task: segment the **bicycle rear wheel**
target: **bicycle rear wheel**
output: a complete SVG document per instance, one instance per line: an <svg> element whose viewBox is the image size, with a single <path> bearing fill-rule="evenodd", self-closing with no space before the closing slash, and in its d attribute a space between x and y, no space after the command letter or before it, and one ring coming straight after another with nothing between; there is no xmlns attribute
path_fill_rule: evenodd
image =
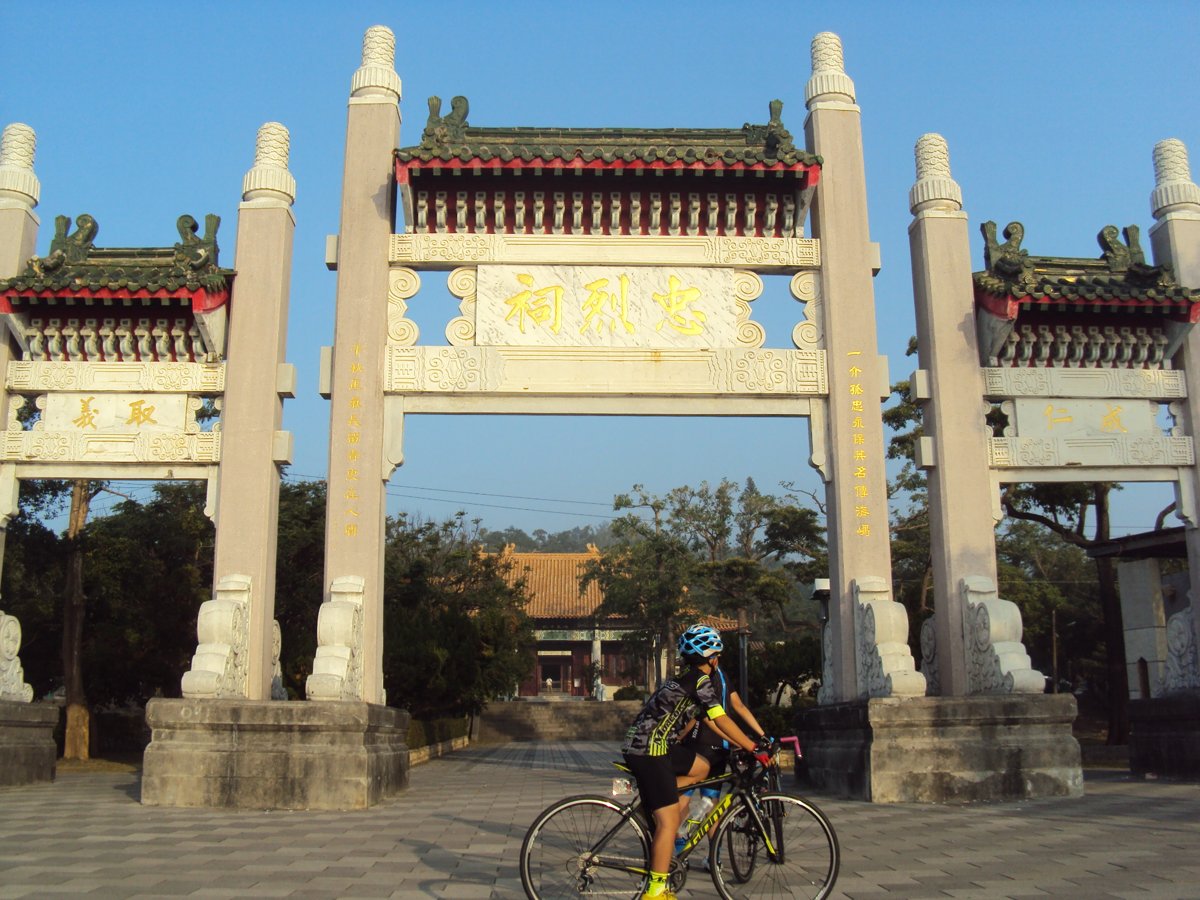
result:
<svg viewBox="0 0 1200 900"><path fill-rule="evenodd" d="M746 898L804 898L808 900L821 900L831 895L840 865L840 853L835 832L823 813L814 805L800 798L782 794L763 794L762 799L763 819L770 838L770 848L744 803L731 810L719 824L713 844L724 849L718 865L714 867L713 882L723 900L742 900ZM740 858L731 852L730 847L748 848L754 844L753 857L747 848ZM755 832L754 837L736 832L739 827ZM737 837L730 838L731 830Z"/></svg>
<svg viewBox="0 0 1200 900"><path fill-rule="evenodd" d="M533 900L550 900L583 896L640 897L649 867L649 837L642 823L633 816L622 821L620 804L599 795L567 798L552 805L540 814L527 832L520 852L520 875L526 895Z"/></svg>

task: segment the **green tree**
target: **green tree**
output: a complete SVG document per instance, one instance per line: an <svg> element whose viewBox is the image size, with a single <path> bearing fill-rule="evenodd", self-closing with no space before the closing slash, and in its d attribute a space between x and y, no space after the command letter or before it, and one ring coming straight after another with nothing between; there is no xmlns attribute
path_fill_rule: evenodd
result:
<svg viewBox="0 0 1200 900"><path fill-rule="evenodd" d="M317 619L324 594L324 551L327 487L324 481L285 481L280 486L277 563L276 568L275 617L279 622L283 639L280 661L284 685L291 699L302 699L305 695L305 683L316 651Z"/></svg>
<svg viewBox="0 0 1200 900"><path fill-rule="evenodd" d="M1102 614L1097 589L1095 567L1081 549L1063 541L1039 525L1018 520L1010 523L997 538L1000 595L1018 605L1022 611L1025 645L1035 668L1049 675L1070 681L1085 679L1097 684L1103 682L1107 663Z"/></svg>
<svg viewBox="0 0 1200 900"><path fill-rule="evenodd" d="M619 496L613 505L618 509L644 508L651 513L650 521L630 512L613 522L614 544L586 564L580 586L581 593L593 582L598 585L604 598L598 612L602 616L622 616L632 629L622 642L633 656L654 661L656 687L662 685L666 672L660 664L661 650L667 650L667 670L674 666L675 636L680 618L691 610L688 592L697 575L697 562L687 543L663 528L666 501L645 493L641 486L635 486L633 494Z"/></svg>
<svg viewBox="0 0 1200 900"><path fill-rule="evenodd" d="M1041 525L1068 543L1083 550L1103 545L1111 539L1109 505L1111 492L1121 486L1108 483L1050 483L1026 485L1008 485L1002 494L1002 505L1010 517ZM1129 731L1128 705L1129 699L1124 642L1124 631L1113 559L1106 557L1095 557L1096 585L1106 650L1105 676L1100 686L1107 697L1108 729L1107 742L1111 745L1127 744ZM1089 512L1095 524L1089 524Z"/></svg>
<svg viewBox="0 0 1200 900"><path fill-rule="evenodd" d="M63 591L62 540L42 519L56 512L62 492L48 491L42 481L20 481L19 513L9 521L4 539L3 580L0 584L0 607L20 620L22 632L21 658L26 680L34 689L35 697L44 696L62 685L62 603Z"/></svg>
<svg viewBox="0 0 1200 900"><path fill-rule="evenodd" d="M404 515L388 521L385 563L385 639L384 680L390 704L407 708L417 718L477 713L491 698L511 693L532 668L533 625L523 610L527 599L522 581L510 579L509 564L499 555L482 553L476 535L466 527L462 513L443 523L411 523Z"/></svg>
<svg viewBox="0 0 1200 900"><path fill-rule="evenodd" d="M128 499L88 525L85 570L87 639L82 648L82 660L89 677L89 697L95 704L141 703L153 696L179 697L181 680L196 648L196 622L200 606L210 596L213 573L214 527L204 513L207 486L202 482L163 482L155 484L153 498L144 504Z"/></svg>

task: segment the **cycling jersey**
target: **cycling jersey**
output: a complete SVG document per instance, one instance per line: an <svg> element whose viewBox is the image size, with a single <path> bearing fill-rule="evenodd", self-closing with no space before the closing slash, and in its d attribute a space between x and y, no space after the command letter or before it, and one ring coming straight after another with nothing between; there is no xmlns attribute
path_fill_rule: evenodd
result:
<svg viewBox="0 0 1200 900"><path fill-rule="evenodd" d="M698 720L693 728L688 732L683 741L687 745L692 747L712 762L724 757L721 753L712 753L708 751L727 751L731 748L729 741L720 737ZM728 683L723 671L717 667L713 674L713 682L720 701L723 707L727 704L729 692Z"/></svg>
<svg viewBox="0 0 1200 900"><path fill-rule="evenodd" d="M712 679L698 668L692 668L685 675L667 682L651 696L628 730L621 752L632 755L665 756L675 742L680 725L693 716L699 708L703 708L708 718L715 719L726 714Z"/></svg>

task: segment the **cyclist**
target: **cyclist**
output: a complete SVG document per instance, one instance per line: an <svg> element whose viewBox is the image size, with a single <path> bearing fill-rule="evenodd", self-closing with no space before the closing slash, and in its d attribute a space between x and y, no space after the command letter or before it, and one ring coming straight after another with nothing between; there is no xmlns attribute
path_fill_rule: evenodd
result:
<svg viewBox="0 0 1200 900"><path fill-rule="evenodd" d="M689 774L698 780L723 774L729 758L730 742L708 721L696 719L689 730L685 731L682 740L682 745L695 751L697 757ZM768 736L755 717L729 682L717 659L717 665L711 676L723 708L732 710L749 729L749 733L758 735L756 751L764 750L770 753L774 748L774 739ZM701 788L702 794L714 801L719 791L713 788ZM702 870L708 871L708 856L702 856L699 865ZM688 814L685 806L682 814Z"/></svg>
<svg viewBox="0 0 1200 900"><path fill-rule="evenodd" d="M637 781L639 793L646 810L652 815L653 836L650 857L650 878L643 898L676 899L667 889L667 879L674 846L675 835L688 800L677 793L678 787L693 783L702 777L695 751L677 743L679 727L700 710L721 734L733 744L749 752L756 752L756 745L726 714L713 681L723 643L718 632L709 626L692 625L678 638L678 650L689 671L668 681L651 696L628 730L622 749L626 763ZM765 765L770 760L766 752L758 752L759 761Z"/></svg>

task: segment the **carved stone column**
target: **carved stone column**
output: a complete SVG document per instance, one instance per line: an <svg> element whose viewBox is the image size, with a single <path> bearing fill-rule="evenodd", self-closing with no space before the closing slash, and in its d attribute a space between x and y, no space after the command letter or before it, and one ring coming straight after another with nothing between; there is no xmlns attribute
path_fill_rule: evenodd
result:
<svg viewBox="0 0 1200 900"><path fill-rule="evenodd" d="M337 299L331 379L331 423L325 563L326 603L333 601L332 584L346 578L362 579L361 647L353 649L360 664L361 684L336 684L326 677L309 683L309 699L343 699L350 695L371 703L385 703L382 664L384 522L386 512L384 491L391 464L385 461L384 392L385 350L388 333L389 262L388 251L394 220L393 153L398 144L400 81L394 70L395 38L389 29L377 25L365 33L361 68L354 75L348 113L340 229L337 245Z"/></svg>
<svg viewBox="0 0 1200 900"><path fill-rule="evenodd" d="M40 183L33 170L36 147L36 135L31 127L15 122L5 127L0 138L0 279L15 276L35 251L39 220L34 211L40 197ZM17 511L17 485L14 466L0 466L0 569L2 569L7 522ZM6 387L8 364L13 358L14 336L5 330L0 336L0 422L8 422L9 399Z"/></svg>
<svg viewBox="0 0 1200 900"><path fill-rule="evenodd" d="M226 385L222 414L222 450L216 517L213 600L206 604L225 604L207 616L203 611L198 626L201 647L195 661L215 662L211 651L202 655L205 643L239 647L243 656L231 652L227 661L232 673L213 679L208 668L188 672L183 681L185 697L268 699L272 697L275 584L280 466L291 461L291 435L281 430L284 397L294 396L294 369L284 362L293 240L295 182L288 170L289 133L282 124L271 122L258 129L255 164L245 176L239 213L236 268L227 350ZM240 597L246 606L235 616L233 606Z"/></svg>
<svg viewBox="0 0 1200 900"><path fill-rule="evenodd" d="M809 115L805 125L807 150L824 158L821 177L812 208L813 236L821 240L822 254L820 274L829 385L827 514L831 553L830 666L835 685L823 687L822 699L834 703L858 698L858 684L854 582L892 584L881 403L889 392L886 361L878 355L872 277L878 266L878 249L869 236L860 111L855 102L853 81L845 74L840 38L823 32L812 40L812 75L805 90ZM872 682L878 689L900 694L924 695L924 681L912 665L911 656L888 655L896 677Z"/></svg>
<svg viewBox="0 0 1200 900"><path fill-rule="evenodd" d="M967 621L968 585L989 584L994 603L997 574L993 511L995 497L989 473L984 377L980 369L966 213L962 211L961 190L951 176L948 147L941 135L925 134L915 146L917 180L910 192L910 208L914 217L909 229L920 369L912 376L914 394L922 409L924 434L919 445L918 460L928 479L933 584L936 612L930 632L921 634L925 658L936 659L939 694L946 696L1011 689L1012 678L974 684L968 672L968 658L981 659L985 651L973 649L982 633ZM1019 642L1020 614L1008 603L1005 614L1015 614Z"/></svg>
<svg viewBox="0 0 1200 900"><path fill-rule="evenodd" d="M1156 223L1150 231L1155 263L1171 265L1179 284L1200 291L1200 187L1192 180L1186 147L1181 141L1170 139L1156 143L1153 155L1156 185L1151 197L1151 207ZM1186 522L1186 539L1190 579L1190 623L1180 622L1175 627L1172 653L1176 657L1174 690L1200 689L1200 670L1196 665L1196 648L1200 643L1200 614L1195 613L1200 601L1200 524L1194 513L1200 493L1200 467L1194 466L1180 472L1178 509L1193 511L1193 518ZM1200 330L1193 326L1181 350L1187 397L1181 404L1184 430L1194 441L1200 433Z"/></svg>

